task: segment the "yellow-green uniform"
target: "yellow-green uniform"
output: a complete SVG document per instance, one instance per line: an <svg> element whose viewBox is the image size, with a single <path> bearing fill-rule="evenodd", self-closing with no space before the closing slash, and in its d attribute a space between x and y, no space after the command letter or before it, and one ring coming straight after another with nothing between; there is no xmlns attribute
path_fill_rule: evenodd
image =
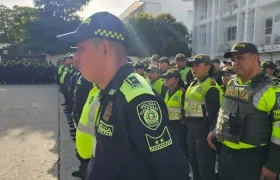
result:
<svg viewBox="0 0 280 180"><path fill-rule="evenodd" d="M76 148L79 155L81 157L84 159L90 159L93 155L95 151L95 146L94 144L96 143L94 134L94 120L97 114L98 107L99 103L98 99L99 89L97 86L93 86L95 87L90 91L86 102L83 109L82 113L76 132ZM91 119L88 118L90 117Z"/></svg>
<svg viewBox="0 0 280 180"><path fill-rule="evenodd" d="M174 93L170 92L170 90L167 91L164 100L165 102L168 110L169 120L169 124L172 129L176 134L178 138L181 150L185 156L186 157L188 156L186 139L187 135L187 130L182 120L183 120L183 113L184 95L184 91L182 90L179 87L174 90Z"/></svg>
<svg viewBox="0 0 280 180"><path fill-rule="evenodd" d="M154 88L158 94L162 95L164 97L166 93L167 89L165 85L164 86L164 82L163 79L160 78L153 83L151 83Z"/></svg>
<svg viewBox="0 0 280 180"><path fill-rule="evenodd" d="M214 170L214 162L212 149L208 145L206 140L209 132L215 128L216 120L217 116L220 106L220 102L222 98L222 91L218 85L211 77L206 77L201 80L196 79L191 83L186 92L185 97L184 109L185 111L185 117L188 130L187 138L188 148L189 155L188 155L193 172L193 179L211 180L215 180L216 178Z"/></svg>
<svg viewBox="0 0 280 180"><path fill-rule="evenodd" d="M251 179L259 179L262 165L263 166L276 173L280 171L280 79L269 77L264 74L260 74L246 83L242 83L239 77L237 77L230 81L227 87L222 105L219 114L216 126L216 135L223 145L221 151L221 159L220 170L223 179L231 180L232 179L246 180ZM235 171L230 171L230 169L234 169Z"/></svg>
<svg viewBox="0 0 280 180"><path fill-rule="evenodd" d="M190 68L186 66L184 68L180 70L181 78L184 82L186 85L187 81L187 75L190 70Z"/></svg>

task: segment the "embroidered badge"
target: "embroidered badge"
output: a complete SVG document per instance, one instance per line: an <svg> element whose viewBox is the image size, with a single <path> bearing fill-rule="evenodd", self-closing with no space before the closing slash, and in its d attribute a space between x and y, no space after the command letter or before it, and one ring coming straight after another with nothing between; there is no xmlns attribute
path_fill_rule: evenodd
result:
<svg viewBox="0 0 280 180"><path fill-rule="evenodd" d="M158 151L167 147L171 145L172 145L172 140L170 134L170 133L167 127L165 127L161 135L157 137L154 137L148 134L145 134L146 139L148 144L149 150L152 152Z"/></svg>
<svg viewBox="0 0 280 180"><path fill-rule="evenodd" d="M103 115L103 120L108 121L110 117L111 116L113 103L111 102L110 101L107 105Z"/></svg>
<svg viewBox="0 0 280 180"><path fill-rule="evenodd" d="M161 124L162 118L162 113L159 105L157 101L146 101L144 102L143 102L136 107L138 115L138 116L143 125L148 128L152 130L156 130L159 126Z"/></svg>
<svg viewBox="0 0 280 180"><path fill-rule="evenodd" d="M111 125L109 125L101 121L100 120L100 124L99 124L97 132L105 136L107 136L112 137L113 135L113 131L114 127Z"/></svg>

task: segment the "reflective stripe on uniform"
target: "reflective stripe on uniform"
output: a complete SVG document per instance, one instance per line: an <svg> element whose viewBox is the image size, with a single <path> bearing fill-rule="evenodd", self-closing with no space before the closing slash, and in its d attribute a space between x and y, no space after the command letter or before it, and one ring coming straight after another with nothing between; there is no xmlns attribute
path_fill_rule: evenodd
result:
<svg viewBox="0 0 280 180"><path fill-rule="evenodd" d="M168 112L177 113L181 113L181 109L179 108L169 108L168 106Z"/></svg>
<svg viewBox="0 0 280 180"><path fill-rule="evenodd" d="M280 121L276 121L278 122L274 122L273 125L272 131L271 142L276 143L274 144L280 145Z"/></svg>

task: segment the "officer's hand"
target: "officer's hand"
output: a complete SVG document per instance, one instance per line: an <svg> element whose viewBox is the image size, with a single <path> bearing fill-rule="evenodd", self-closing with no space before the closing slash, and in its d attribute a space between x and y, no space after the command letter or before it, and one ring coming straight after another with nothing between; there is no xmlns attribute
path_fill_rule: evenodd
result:
<svg viewBox="0 0 280 180"><path fill-rule="evenodd" d="M208 143L208 144L212 149L216 150L216 148L212 141L213 139L214 137L215 139L215 134L213 131L209 132L207 139Z"/></svg>
<svg viewBox="0 0 280 180"><path fill-rule="evenodd" d="M271 171L265 167L263 167L262 170L261 177L260 175L260 180L276 180L277 174Z"/></svg>

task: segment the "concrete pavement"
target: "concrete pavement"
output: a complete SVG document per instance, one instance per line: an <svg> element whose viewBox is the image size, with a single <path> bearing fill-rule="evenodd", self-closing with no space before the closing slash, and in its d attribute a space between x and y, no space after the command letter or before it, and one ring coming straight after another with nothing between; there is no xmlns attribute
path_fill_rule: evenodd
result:
<svg viewBox="0 0 280 180"><path fill-rule="evenodd" d="M59 105L63 101L61 96L58 96L58 91L57 85L0 85L0 172L0 179L7 180L57 180L72 180L71 174L73 170L77 169L78 163L75 157L75 146L70 136L69 129L65 115Z"/></svg>

